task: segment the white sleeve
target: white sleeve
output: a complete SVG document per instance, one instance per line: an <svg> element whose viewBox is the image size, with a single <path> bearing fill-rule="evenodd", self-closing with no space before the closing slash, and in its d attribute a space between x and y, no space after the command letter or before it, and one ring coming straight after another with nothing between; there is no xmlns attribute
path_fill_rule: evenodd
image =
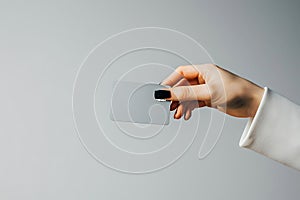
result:
<svg viewBox="0 0 300 200"><path fill-rule="evenodd" d="M264 94L256 114L254 118L250 118L242 135L239 145L242 147L248 148L293 168L300 170L300 106L299 106L282 96L267 88L265 88Z"/></svg>

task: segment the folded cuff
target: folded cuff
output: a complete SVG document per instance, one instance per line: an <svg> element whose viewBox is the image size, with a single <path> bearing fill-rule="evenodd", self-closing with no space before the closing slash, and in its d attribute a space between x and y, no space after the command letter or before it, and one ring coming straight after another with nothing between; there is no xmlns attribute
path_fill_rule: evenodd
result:
<svg viewBox="0 0 300 200"><path fill-rule="evenodd" d="M272 159L294 168L300 170L300 110L299 106L269 89L265 87L265 90L261 102L254 118L250 118L247 124L239 143L240 147L251 149Z"/></svg>

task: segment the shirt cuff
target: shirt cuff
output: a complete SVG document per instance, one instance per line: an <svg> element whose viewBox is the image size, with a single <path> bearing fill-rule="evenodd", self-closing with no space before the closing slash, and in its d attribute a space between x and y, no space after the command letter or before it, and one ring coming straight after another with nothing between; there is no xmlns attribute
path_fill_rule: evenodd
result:
<svg viewBox="0 0 300 200"><path fill-rule="evenodd" d="M241 138L239 144L240 147L246 147L252 144L254 139L252 134L254 130L255 126L258 122L261 117L261 113L264 106L265 105L268 91L268 88L266 87L265 86L263 96L261 100L260 104L254 117L255 118L249 118L248 123L247 123Z"/></svg>
<svg viewBox="0 0 300 200"><path fill-rule="evenodd" d="M286 98L265 87L262 99L254 118L250 118L243 133L239 143L240 147L251 149L272 159L294 168L300 170L300 136L299 132L300 128L300 107Z"/></svg>

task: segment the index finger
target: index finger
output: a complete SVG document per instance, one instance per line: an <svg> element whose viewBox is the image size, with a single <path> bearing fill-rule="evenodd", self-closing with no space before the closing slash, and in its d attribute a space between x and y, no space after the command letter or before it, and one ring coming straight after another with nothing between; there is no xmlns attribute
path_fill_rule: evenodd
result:
<svg viewBox="0 0 300 200"><path fill-rule="evenodd" d="M199 74L198 70L192 65L187 65L189 66L180 66L164 80L161 83L161 85L167 85L172 87L182 79L184 78L188 80L191 80L197 78Z"/></svg>

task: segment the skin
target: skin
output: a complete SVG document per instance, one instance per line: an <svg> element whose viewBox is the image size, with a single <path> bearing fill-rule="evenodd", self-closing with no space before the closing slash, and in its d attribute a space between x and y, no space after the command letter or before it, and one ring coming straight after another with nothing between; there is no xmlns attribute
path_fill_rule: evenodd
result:
<svg viewBox="0 0 300 200"><path fill-rule="evenodd" d="M254 117L258 108L264 92L263 88L251 82L213 64L205 64L201 65L196 65L180 66L160 84L170 86L171 98L165 99L171 101L170 110L174 111L174 118L179 120L182 116L186 120L190 119L193 109L200 108L206 106L217 109L229 115L237 117Z"/></svg>

